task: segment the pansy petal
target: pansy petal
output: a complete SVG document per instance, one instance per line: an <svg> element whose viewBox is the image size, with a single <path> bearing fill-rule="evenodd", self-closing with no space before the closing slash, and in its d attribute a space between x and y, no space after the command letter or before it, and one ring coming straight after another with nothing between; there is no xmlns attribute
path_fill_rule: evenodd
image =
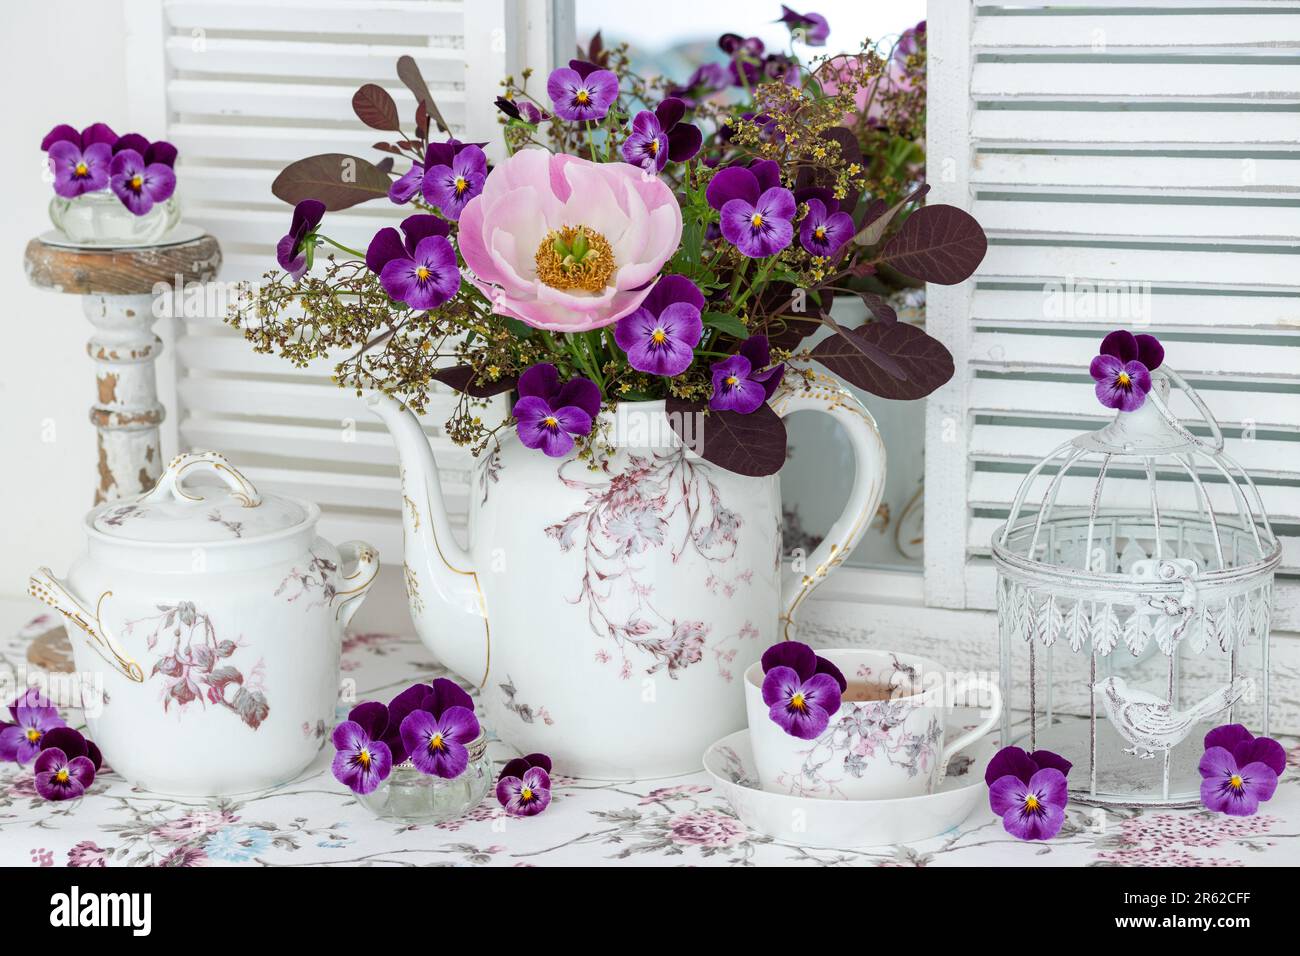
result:
<svg viewBox="0 0 1300 956"><path fill-rule="evenodd" d="M1013 773L994 778L988 785L990 807L995 814L1002 817L1014 808L1023 806L1027 789L1027 782L1020 779L1018 775Z"/></svg>
<svg viewBox="0 0 1300 956"><path fill-rule="evenodd" d="M432 683L433 705L431 709L435 715L440 716L452 707L460 707L468 709L472 713L474 705L472 697L459 684L447 678L437 678Z"/></svg>
<svg viewBox="0 0 1300 956"><path fill-rule="evenodd" d="M359 725L363 732L372 740L381 739L386 731L389 717L387 706L380 701L364 701L353 708L348 715L348 720Z"/></svg>
<svg viewBox="0 0 1300 956"><path fill-rule="evenodd" d="M1198 765L1198 770L1203 778L1212 779L1220 779L1238 772L1238 765L1232 753L1223 747L1214 746L1206 749Z"/></svg>
<svg viewBox="0 0 1300 956"><path fill-rule="evenodd" d="M557 393L559 389L559 376L558 369L551 363L539 363L530 367L520 376L517 386L518 393L522 397L536 396L545 399L549 402Z"/></svg>
<svg viewBox="0 0 1300 956"><path fill-rule="evenodd" d="M766 671L762 686L762 697L764 702L770 706L784 706L785 703L802 684L802 680L794 669L784 665L777 665Z"/></svg>
<svg viewBox="0 0 1300 956"><path fill-rule="evenodd" d="M1137 341L1133 334L1127 330L1120 329L1111 332L1103 339L1100 349L1100 354L1113 356L1126 363L1138 359L1139 353Z"/></svg>
<svg viewBox="0 0 1300 956"><path fill-rule="evenodd" d="M986 783L991 787L993 782L1005 776L1013 776L1027 785L1034 774L1039 769L1038 765L1021 747L1007 746L997 752L986 767L985 776Z"/></svg>
<svg viewBox="0 0 1300 956"><path fill-rule="evenodd" d="M68 769L70 776L78 782L83 789L88 787L93 783L96 773L94 763L86 756L80 755L70 759L68 763Z"/></svg>
<svg viewBox="0 0 1300 956"><path fill-rule="evenodd" d="M565 406L573 406L585 411L589 418L594 420L600 412L601 402L601 396L600 389L590 380L584 377L575 377L561 387L554 400L554 405L558 407Z"/></svg>
<svg viewBox="0 0 1300 956"><path fill-rule="evenodd" d="M1153 371L1161 366L1164 359L1164 348L1155 336L1148 334L1137 334L1135 338L1138 352L1137 359L1148 369Z"/></svg>
<svg viewBox="0 0 1300 956"><path fill-rule="evenodd" d="M1278 785L1278 774L1268 765L1262 762L1254 762L1241 768L1240 773L1248 788L1254 795L1257 801L1261 802L1269 800L1274 794Z"/></svg>
<svg viewBox="0 0 1300 956"><path fill-rule="evenodd" d="M830 676L837 684L842 695L847 689L847 681L841 670L832 662L819 656L816 659L816 673Z"/></svg>
<svg viewBox="0 0 1300 956"><path fill-rule="evenodd" d="M716 173L710 181L706 190L706 199L710 207L720 211L728 202L738 199L742 200L752 207L761 193L758 182L753 173L742 167L729 167Z"/></svg>
<svg viewBox="0 0 1300 956"><path fill-rule="evenodd" d="M367 266L372 273L379 274L388 263L393 260L407 257L407 252L402 239L396 228L386 227L379 230L370 241L365 258Z"/></svg>
<svg viewBox="0 0 1300 956"><path fill-rule="evenodd" d="M1279 742L1271 738L1260 737L1248 742L1239 743L1232 751L1238 766L1244 767L1248 764L1258 762L1270 767L1276 776L1281 776L1285 771L1287 763L1286 751ZM50 735L57 732L51 730Z"/></svg>
<svg viewBox="0 0 1300 956"><path fill-rule="evenodd" d="M1203 743L1204 748L1218 747L1233 752L1239 744L1253 740L1254 736L1244 725L1237 723L1219 726L1209 731L1205 736Z"/></svg>
<svg viewBox="0 0 1300 956"><path fill-rule="evenodd" d="M809 645L794 640L786 640L775 643L764 652L761 658L761 668L766 673L777 667L785 667L794 671L800 681L808 678L817 672L817 655Z"/></svg>

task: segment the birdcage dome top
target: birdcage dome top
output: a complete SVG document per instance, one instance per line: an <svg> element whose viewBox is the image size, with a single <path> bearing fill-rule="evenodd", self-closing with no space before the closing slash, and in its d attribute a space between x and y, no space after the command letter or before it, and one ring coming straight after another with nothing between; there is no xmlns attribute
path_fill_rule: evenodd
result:
<svg viewBox="0 0 1300 956"><path fill-rule="evenodd" d="M1274 569L1280 559L1280 546L1266 516L1260 494L1247 472L1225 452L1223 432L1200 396L1175 370L1164 365L1150 373L1151 387L1140 407L1117 411L1114 419L1100 428L1070 437L1028 471L1012 503L1007 520L993 535L992 556L1000 571L1045 578L1067 577L1079 588L1102 586L1141 593L1153 590L1175 593L1190 579L1223 582ZM1170 406L1180 392L1199 416L1192 429L1175 415Z"/></svg>

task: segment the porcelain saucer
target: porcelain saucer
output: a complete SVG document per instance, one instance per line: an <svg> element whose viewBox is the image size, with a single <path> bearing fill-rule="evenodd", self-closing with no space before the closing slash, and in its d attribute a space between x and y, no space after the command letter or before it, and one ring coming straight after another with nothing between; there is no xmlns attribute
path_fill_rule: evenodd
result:
<svg viewBox="0 0 1300 956"><path fill-rule="evenodd" d="M718 741L705 752L703 764L744 825L784 843L823 848L869 847L914 842L937 836L959 825L988 798L982 772L998 748L992 734L956 756L949 765L947 777L936 792L927 795L883 800L853 800L821 799L760 790L754 768L748 730L741 730ZM952 723L958 727L971 723L960 711Z"/></svg>

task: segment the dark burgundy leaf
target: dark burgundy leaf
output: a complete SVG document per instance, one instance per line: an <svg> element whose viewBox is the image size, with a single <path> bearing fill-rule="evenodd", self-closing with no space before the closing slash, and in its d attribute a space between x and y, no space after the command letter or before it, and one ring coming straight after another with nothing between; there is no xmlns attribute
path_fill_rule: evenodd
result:
<svg viewBox="0 0 1300 956"><path fill-rule="evenodd" d="M863 226L855 236L853 241L857 244L870 247L875 245L881 241L890 224L899 211L913 201L919 201L930 191L929 183L923 184L894 206L871 215L873 209L877 209L876 202L869 208Z"/></svg>
<svg viewBox="0 0 1300 956"><path fill-rule="evenodd" d="M417 105L416 116L416 133L417 137L420 142L427 142L429 125L429 117L428 112L423 103Z"/></svg>
<svg viewBox="0 0 1300 956"><path fill-rule="evenodd" d="M727 411L708 410L706 414L700 415L704 408L703 403L668 398L666 408L674 429L688 446L707 461L736 474L758 477L774 474L782 467L786 459L786 432L783 420L766 403L748 415Z"/></svg>
<svg viewBox="0 0 1300 956"><path fill-rule="evenodd" d="M397 60L396 71L399 78L407 87L427 113L437 124L439 129L446 135L450 131L432 96L415 60L410 55L403 55Z"/></svg>
<svg viewBox="0 0 1300 956"><path fill-rule="evenodd" d="M971 215L956 207L941 204L922 207L914 211L885 246L882 259L885 263L905 274L926 281L946 285L954 285L968 278L980 264L987 250L987 238L979 224Z"/></svg>
<svg viewBox="0 0 1300 956"><path fill-rule="evenodd" d="M368 83L361 86L353 95L352 104L355 113L362 122L373 128L386 131L400 132L401 128L398 110L396 104L388 92L376 84Z"/></svg>
<svg viewBox="0 0 1300 956"><path fill-rule="evenodd" d="M375 143L372 148L388 153L399 155L401 154L401 150L396 145L388 143Z"/></svg>
<svg viewBox="0 0 1300 956"><path fill-rule="evenodd" d="M368 160L343 154L330 153L309 157L292 163L283 169L272 184L272 191L275 196L290 204L295 204L305 199L314 198L324 203L327 210L334 211L345 209L365 201L387 197L391 181L389 175Z"/></svg>
<svg viewBox="0 0 1300 956"><path fill-rule="evenodd" d="M386 156L379 161L376 165L376 167L385 173L391 172L394 164L394 158L391 156Z"/></svg>
<svg viewBox="0 0 1300 956"><path fill-rule="evenodd" d="M896 323L897 319L896 310L885 301L881 296L866 292L857 293L863 303L877 320L890 324Z"/></svg>
<svg viewBox="0 0 1300 956"><path fill-rule="evenodd" d="M476 374L470 365L460 365L438 370L433 376L436 380L458 391L477 398L491 397L509 391L514 388L518 381L517 376L504 376L493 382L476 382Z"/></svg>
<svg viewBox="0 0 1300 956"><path fill-rule="evenodd" d="M807 337L817 331L821 324L820 316L828 311L833 294L830 290L820 290L817 294L825 300L820 305L816 299L788 283L779 282L770 284L758 297L754 312L755 319L750 327L751 334L764 334L773 348L793 350Z"/></svg>
<svg viewBox="0 0 1300 956"><path fill-rule="evenodd" d="M832 316L827 315L824 320L843 340L836 342L837 346L846 342L870 362L895 379L906 382L907 374L894 358L873 342L849 335L850 330L842 327Z"/></svg>
<svg viewBox="0 0 1300 956"><path fill-rule="evenodd" d="M949 380L955 371L952 356L943 345L920 329L904 323L889 324L874 322L827 337L812 350L812 356L837 375L854 386L888 399L913 400L926 396ZM896 379L867 357L859 346L863 344L874 346L892 358L907 376L905 380ZM854 342L841 341L845 337L852 337Z"/></svg>

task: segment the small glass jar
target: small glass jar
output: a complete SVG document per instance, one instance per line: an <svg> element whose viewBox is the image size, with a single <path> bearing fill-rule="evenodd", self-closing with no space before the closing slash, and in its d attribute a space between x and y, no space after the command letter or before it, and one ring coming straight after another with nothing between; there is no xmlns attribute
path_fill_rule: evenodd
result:
<svg viewBox="0 0 1300 956"><path fill-rule="evenodd" d="M486 737L481 735L468 745L469 762L464 772L452 780L422 773L408 760L394 767L388 778L369 794L357 796L358 801L382 819L412 824L423 823L440 823L460 818L479 804L487 794L494 781L493 763L487 755Z"/></svg>
<svg viewBox="0 0 1300 956"><path fill-rule="evenodd" d="M144 215L138 216L131 212L109 188L69 198L54 196L50 202L49 213L52 223L70 242L85 245L123 246L157 243L180 221L180 208L175 193L164 202L157 203Z"/></svg>

